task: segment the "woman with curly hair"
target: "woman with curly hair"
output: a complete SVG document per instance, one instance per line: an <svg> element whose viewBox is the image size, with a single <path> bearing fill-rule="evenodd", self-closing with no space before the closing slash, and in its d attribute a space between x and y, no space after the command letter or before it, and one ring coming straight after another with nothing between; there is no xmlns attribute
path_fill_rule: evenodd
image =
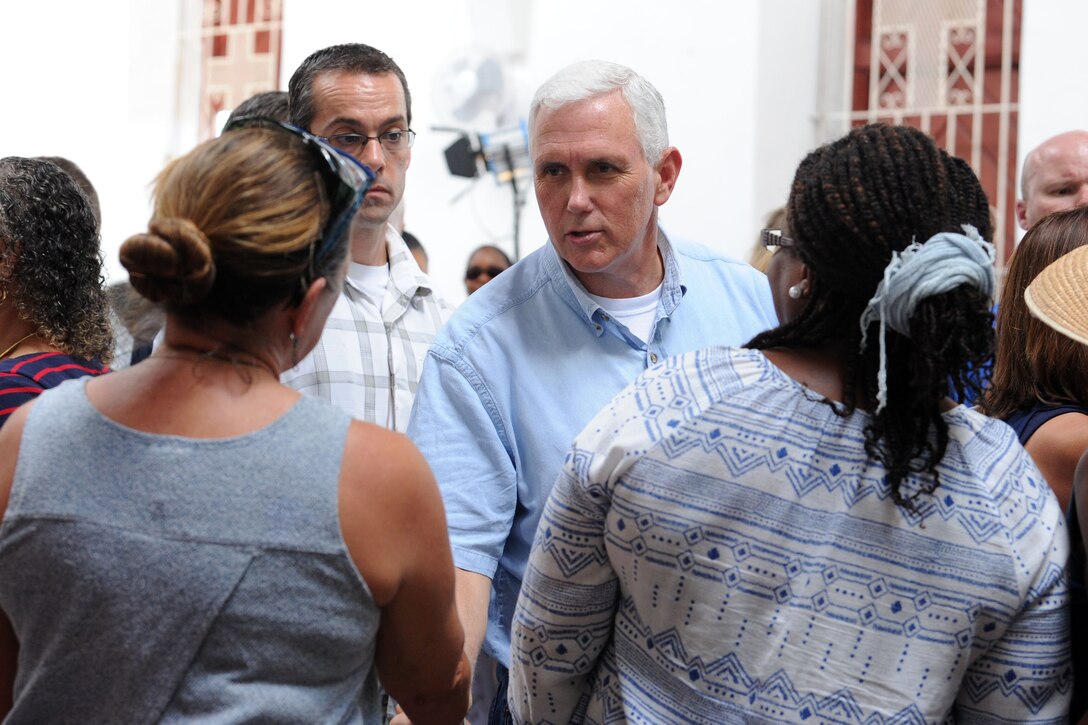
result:
<svg viewBox="0 0 1088 725"><path fill-rule="evenodd" d="M65 380L105 372L111 355L112 335L103 283L97 224L91 205L71 176L49 160L14 157L0 158L0 427L15 408Z"/></svg>
<svg viewBox="0 0 1088 725"><path fill-rule="evenodd" d="M775 250L766 272L780 325L755 337L743 348L716 347L679 355L648 369L585 428L572 447L540 521L514 617L510 704L518 722L707 723L774 722L1058 722L1066 713L1072 688L1064 569L1069 546L1057 500L1009 427L955 402L948 395L971 386L969 372L992 351L993 248L987 199L972 169L916 128L873 124L813 151L798 166L787 205L787 231L768 230L763 242Z"/></svg>
<svg viewBox="0 0 1088 725"><path fill-rule="evenodd" d="M1026 234L1010 260L997 317L997 349L991 380L979 407L985 414L1004 420L1012 427L1047 479L1064 509L1068 509L1075 470L1081 455L1088 446L1088 348L1072 344L1061 334L1030 314L1024 298L1025 289L1043 269L1067 253L1088 243L1088 206L1050 214L1037 222Z"/></svg>

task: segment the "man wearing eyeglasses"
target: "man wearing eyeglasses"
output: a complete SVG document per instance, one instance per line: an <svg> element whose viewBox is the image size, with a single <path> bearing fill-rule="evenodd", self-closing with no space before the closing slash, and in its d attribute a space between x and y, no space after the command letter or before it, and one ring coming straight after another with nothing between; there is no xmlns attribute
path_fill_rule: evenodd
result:
<svg viewBox="0 0 1088 725"><path fill-rule="evenodd" d="M657 221L658 208L670 198L682 164L679 151L668 143L663 100L653 86L628 68L595 60L566 68L538 89L530 110L530 149L538 203L550 241L469 297L443 329L427 357L408 432L429 462L443 493L457 573L458 610L466 633L466 651L473 664L481 648L498 662L499 689L491 722L505 722L505 685L511 653L511 620L537 524L573 438L607 402L646 368L679 353L712 345L738 345L776 324L767 279L751 267L702 247L666 238Z"/></svg>
<svg viewBox="0 0 1088 725"><path fill-rule="evenodd" d="M415 132L411 130L411 96L402 69L386 54L362 43L331 46L311 54L296 70L289 82L289 104L292 123L322 138L338 150L351 155L374 171L375 177L352 224L350 263L343 291L329 317L317 347L281 376L284 383L304 393L327 399L354 417L396 430L405 430L426 350L453 309L419 267L409 249L389 221L403 195Z"/></svg>

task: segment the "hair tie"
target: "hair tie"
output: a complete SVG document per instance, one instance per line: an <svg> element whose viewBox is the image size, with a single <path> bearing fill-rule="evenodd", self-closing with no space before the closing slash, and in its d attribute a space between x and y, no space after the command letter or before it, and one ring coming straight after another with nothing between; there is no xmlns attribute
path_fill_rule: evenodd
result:
<svg viewBox="0 0 1088 725"><path fill-rule="evenodd" d="M893 252L882 279L860 318L862 337L859 352L866 350L868 327L875 321L880 321L880 364L878 376L877 414L887 405L886 327L890 327L903 336L910 337L910 320L919 302L931 296L941 294L962 285L971 285L987 296L992 296L995 285L994 262L996 255L994 246L980 237L975 226L963 224L964 233L942 232L934 235L923 244L912 241L902 252Z"/></svg>

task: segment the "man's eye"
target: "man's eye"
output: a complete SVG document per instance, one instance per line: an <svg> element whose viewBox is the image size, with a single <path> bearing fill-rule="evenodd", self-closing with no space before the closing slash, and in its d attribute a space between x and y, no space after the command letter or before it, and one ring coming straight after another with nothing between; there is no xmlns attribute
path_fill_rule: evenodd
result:
<svg viewBox="0 0 1088 725"><path fill-rule="evenodd" d="M347 146L351 146L358 145L363 137L359 134L341 134L339 135L333 136L331 140L338 145Z"/></svg>
<svg viewBox="0 0 1088 725"><path fill-rule="evenodd" d="M404 134L402 131L390 131L382 134L382 140L389 143L396 143L400 142Z"/></svg>
<svg viewBox="0 0 1088 725"><path fill-rule="evenodd" d="M604 162L595 164L595 170L599 173L609 173L614 170L615 167L610 164Z"/></svg>
<svg viewBox="0 0 1088 725"><path fill-rule="evenodd" d="M561 172L561 168L557 166L548 166L543 168L539 173L543 176L558 176Z"/></svg>

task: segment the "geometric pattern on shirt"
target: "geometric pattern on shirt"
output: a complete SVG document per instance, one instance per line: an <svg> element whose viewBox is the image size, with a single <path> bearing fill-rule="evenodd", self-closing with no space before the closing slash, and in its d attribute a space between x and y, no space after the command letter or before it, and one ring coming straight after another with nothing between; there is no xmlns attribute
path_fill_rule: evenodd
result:
<svg viewBox="0 0 1088 725"><path fill-rule="evenodd" d="M1057 547L1064 533L1052 494L1033 464L999 423L950 412L950 441L936 494L918 499L916 515L892 505L878 465L864 459L860 423L842 424L828 440L823 431L841 421L824 403L783 410L796 391L745 400L740 393L768 371L760 353L718 350L706 355L743 358L736 364L691 364L705 353L683 355L638 380L586 429L599 448L573 448L543 516L516 618L513 658L544 672L571 675L570 686L595 667L598 678L583 695L587 723L634 717L647 722L795 721L860 722L922 722L953 714L982 721L1003 713L1028 718L1069 696L1073 684L1064 629L1065 579L1059 549L1040 551L1040 542ZM912 706L882 714L874 704L874 692L891 691ZM520 694L559 701L578 694L552 688ZM614 480L610 471L620 458L636 461Z"/></svg>
<svg viewBox="0 0 1088 725"><path fill-rule="evenodd" d="M679 515L663 500L661 506L629 505L622 496L613 496L605 546L632 556L631 577L654 581L681 572L679 590L686 579L721 582L725 609L729 591L743 591L776 607L815 612L858 629L898 635L907 650L912 639L946 650L964 650L963 664L994 648L1004 635L1046 639L1047 627L1014 634L1007 631L1014 610L978 607L976 600L952 586L920 588L909 577L895 578L885 569L864 569L857 561L837 563L770 546L766 540L748 541ZM675 678L678 673L709 700L685 701L685 716L675 722L715 722L734 710L718 710L724 701L737 700L774 721L857 723L926 723L925 713L913 704L892 715L863 711L848 686L829 693L805 691L793 683L786 669L778 669L762 680L746 671L736 651L708 661L688 653L679 627L669 627L657 632L642 622L632 598L625 597L614 622L605 619L587 626L539 627L534 631L540 644L528 653L533 665L555 671L582 671L603 642L613 638L618 673L647 672L646 653L651 654L654 667ZM967 673L961 687L975 706L992 694L1021 701L1028 712L1037 713L1055 694L1069 694L1073 677L1068 665L1058 679L1024 650L996 654L1005 659L1001 668ZM547 511L537 542L541 551L549 554L565 580L587 567L608 559L605 548L583 546L589 535L557 507ZM532 595L540 607L561 617L588 617L611 608L618 593L615 582L604 588L572 586L534 572ZM626 476L624 491L653 492L653 482L670 473L651 467ZM638 687L626 687L627 707L664 722L670 721L653 697L632 703L631 691L646 687L646 678L638 678ZM1052 563L1026 596L1029 601L1063 586L1064 572ZM873 544L875 559L903 564L908 560L902 539ZM847 677L842 665L824 652L819 666L842 670L845 681L868 684L867 666ZM950 546L949 560L975 556L982 570L993 571L979 551L954 552ZM759 572L778 571L783 579L774 586L764 577L745 575L745 568ZM701 491L697 485L686 490L689 505L698 508ZM1014 581L994 581L1012 598L1018 597ZM929 670L916 675L921 700ZM617 710L601 722L621 722L626 715ZM739 508L761 510L758 502L746 501ZM860 635L852 649L865 651ZM956 667L943 674L950 679L963 667ZM598 692L598 701L620 701ZM905 661L898 662L900 669L912 669ZM734 644L740 649L742 633Z"/></svg>

